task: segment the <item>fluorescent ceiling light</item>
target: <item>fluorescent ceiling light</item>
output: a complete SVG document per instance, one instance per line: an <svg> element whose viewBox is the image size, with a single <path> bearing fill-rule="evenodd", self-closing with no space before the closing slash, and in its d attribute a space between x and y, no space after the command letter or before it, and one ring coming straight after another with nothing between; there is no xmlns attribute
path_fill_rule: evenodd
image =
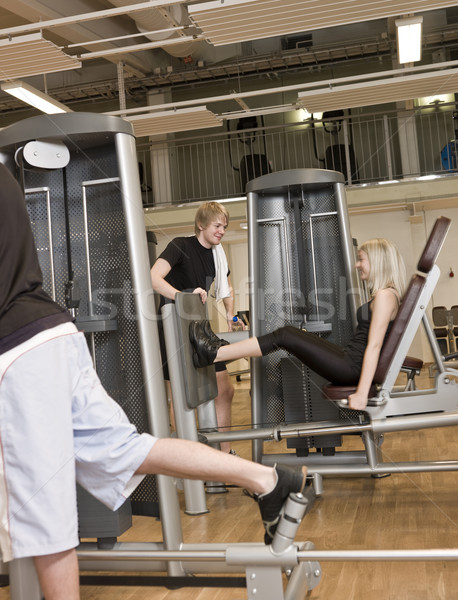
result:
<svg viewBox="0 0 458 600"><path fill-rule="evenodd" d="M426 104L435 104L453 102L454 100L454 95L452 94L436 94L426 99Z"/></svg>
<svg viewBox="0 0 458 600"><path fill-rule="evenodd" d="M421 52L422 30L423 17L419 16L410 18L396 20L395 22L397 29L398 57L398 62L401 64L416 62L421 60Z"/></svg>
<svg viewBox="0 0 458 600"><path fill-rule="evenodd" d="M313 118L313 114L308 112L307 110L303 108L304 109L299 109L299 119L303 121Z"/></svg>
<svg viewBox="0 0 458 600"><path fill-rule="evenodd" d="M11 95L45 113L50 114L72 112L69 108L46 94L24 82L21 81L5 82L1 84L1 89Z"/></svg>

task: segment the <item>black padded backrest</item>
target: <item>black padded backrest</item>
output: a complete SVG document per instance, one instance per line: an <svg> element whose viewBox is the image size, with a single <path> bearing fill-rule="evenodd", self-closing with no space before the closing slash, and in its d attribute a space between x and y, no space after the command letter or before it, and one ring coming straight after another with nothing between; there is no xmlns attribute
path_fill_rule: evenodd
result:
<svg viewBox="0 0 458 600"><path fill-rule="evenodd" d="M425 284L426 280L424 276L416 275L411 280L389 334L384 344L380 355L378 365L374 377L374 383L381 384L384 380L394 354L397 349L404 331L407 326L416 305L419 296Z"/></svg>
<svg viewBox="0 0 458 600"><path fill-rule="evenodd" d="M381 384L384 380L389 367L401 340L403 333L407 327L420 295L427 279L422 275L414 275L403 298L400 308L381 351L377 368L374 377L374 383ZM418 270L424 273L428 273L433 267L444 242L450 226L451 220L445 217L440 217L436 221L418 263Z"/></svg>
<svg viewBox="0 0 458 600"><path fill-rule="evenodd" d="M425 273L427 273L431 270L437 259L437 257L441 249L447 235L451 222L449 218L442 216L436 220L422 254L418 262L417 267L418 271Z"/></svg>

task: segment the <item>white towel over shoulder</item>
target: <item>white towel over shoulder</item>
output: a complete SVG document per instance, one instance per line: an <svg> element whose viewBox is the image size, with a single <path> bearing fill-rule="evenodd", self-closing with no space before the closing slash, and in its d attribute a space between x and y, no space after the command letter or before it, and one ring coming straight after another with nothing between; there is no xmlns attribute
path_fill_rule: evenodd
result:
<svg viewBox="0 0 458 600"><path fill-rule="evenodd" d="M212 247L213 256L215 265L215 292L216 300L219 301L225 298L230 297L231 293L227 275L228 271L228 266L226 256L221 244L219 244Z"/></svg>

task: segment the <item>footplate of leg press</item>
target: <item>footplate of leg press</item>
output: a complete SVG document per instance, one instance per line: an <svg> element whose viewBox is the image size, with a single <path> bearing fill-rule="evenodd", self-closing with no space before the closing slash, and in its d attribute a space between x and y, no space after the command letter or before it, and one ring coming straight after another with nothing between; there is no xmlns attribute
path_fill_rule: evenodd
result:
<svg viewBox="0 0 458 600"><path fill-rule="evenodd" d="M302 493L291 493L286 502L275 534L272 543L272 551L275 553L281 553L292 544L296 535L298 529L304 517L311 509L315 501L316 495L312 486L307 486Z"/></svg>

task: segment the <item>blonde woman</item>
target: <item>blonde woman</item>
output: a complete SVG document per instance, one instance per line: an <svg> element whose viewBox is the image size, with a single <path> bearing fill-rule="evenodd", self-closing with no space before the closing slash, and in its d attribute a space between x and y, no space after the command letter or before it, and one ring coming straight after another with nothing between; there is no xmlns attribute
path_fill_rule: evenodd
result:
<svg viewBox="0 0 458 600"><path fill-rule="evenodd" d="M366 281L370 292L370 300L359 308L357 314L358 325L350 342L343 348L312 333L290 326L285 326L270 333L233 344L228 344L212 333L207 322L193 322L190 326L190 338L194 348L193 361L197 368L205 366L214 362L235 360L241 357L263 356L279 348L285 349L317 373L333 383L343 385L357 385L357 389L349 398L349 406L353 409L362 410L367 406L369 392L377 366L381 349L398 311L405 288L405 268L403 260L395 246L390 241L378 238L365 242L358 250L356 266L362 281Z"/></svg>

